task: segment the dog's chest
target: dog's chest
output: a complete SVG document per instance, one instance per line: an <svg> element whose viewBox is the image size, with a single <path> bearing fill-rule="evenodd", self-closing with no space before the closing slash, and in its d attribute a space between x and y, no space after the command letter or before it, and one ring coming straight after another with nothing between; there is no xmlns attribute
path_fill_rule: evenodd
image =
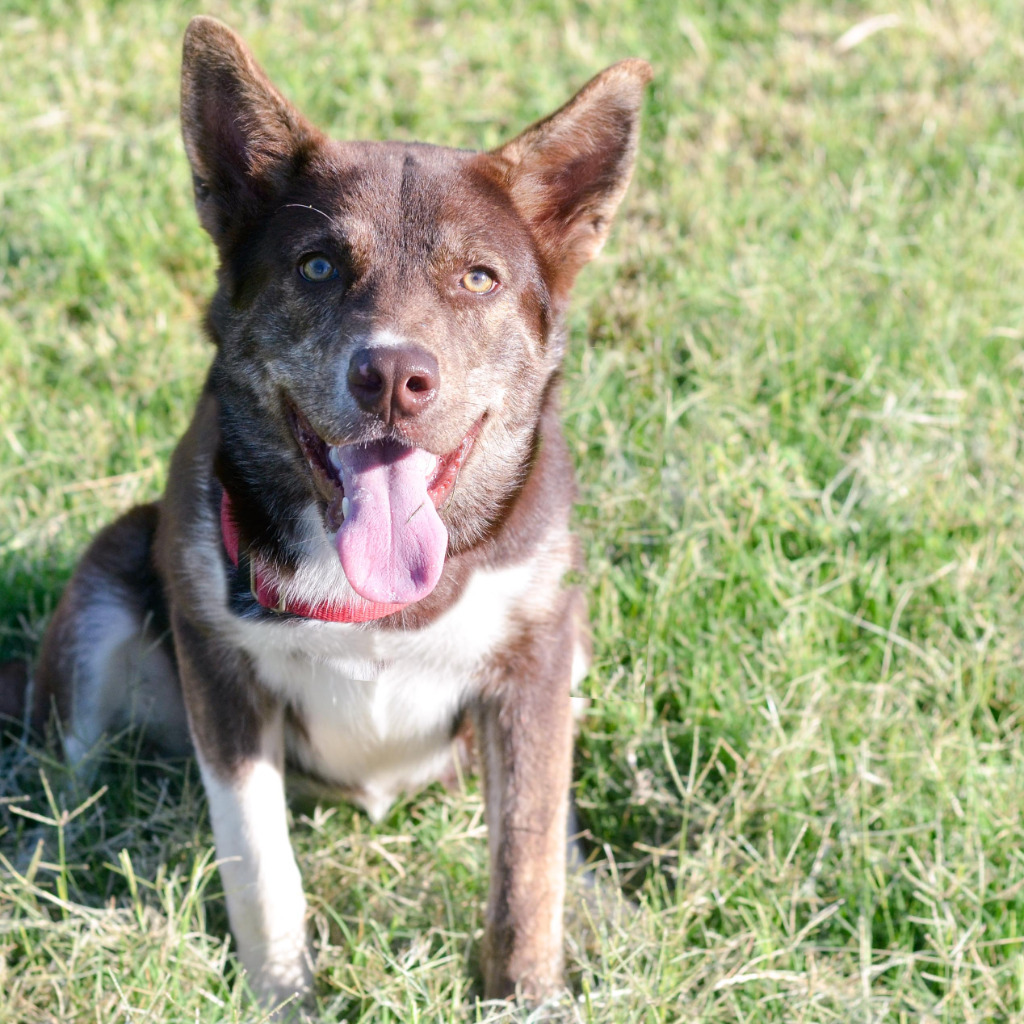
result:
<svg viewBox="0 0 1024 1024"><path fill-rule="evenodd" d="M486 667L493 662L512 633L516 611L529 594L535 566L526 564L510 568L476 571L458 601L434 623L417 631L386 630L312 621L242 623L240 638L262 682L287 702L291 710L287 738L289 759L299 768L344 789L374 817L380 817L399 793L417 789L443 774L451 762L453 729L480 689Z"/></svg>

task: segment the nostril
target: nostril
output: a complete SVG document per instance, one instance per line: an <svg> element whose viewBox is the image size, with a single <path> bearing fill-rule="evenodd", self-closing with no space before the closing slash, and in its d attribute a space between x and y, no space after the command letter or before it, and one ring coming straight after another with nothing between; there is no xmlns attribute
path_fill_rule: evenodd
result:
<svg viewBox="0 0 1024 1024"><path fill-rule="evenodd" d="M383 400L386 387L385 369L377 365L371 353L363 349L355 354L350 362L347 377L350 390L363 408L370 408L376 403Z"/></svg>
<svg viewBox="0 0 1024 1024"><path fill-rule="evenodd" d="M379 391L383 384L383 380L381 375L369 362L360 364L357 368L357 377L355 383L369 391Z"/></svg>
<svg viewBox="0 0 1024 1024"><path fill-rule="evenodd" d="M406 389L414 393L419 393L431 390L432 385L426 378L418 376L412 376L406 383Z"/></svg>

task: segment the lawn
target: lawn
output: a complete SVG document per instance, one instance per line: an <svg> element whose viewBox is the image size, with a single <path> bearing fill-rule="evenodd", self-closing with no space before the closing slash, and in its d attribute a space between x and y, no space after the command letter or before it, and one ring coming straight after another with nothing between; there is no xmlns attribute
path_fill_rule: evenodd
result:
<svg viewBox="0 0 1024 1024"><path fill-rule="evenodd" d="M0 0L0 617L0 657L32 656L62 587L90 534L130 504L157 496L211 356L199 326L215 268L213 247L196 222L176 118L180 37L191 13L213 13L241 31L285 93L336 137L408 138L488 148L561 103L594 72L624 55L646 56L654 66L636 175L608 248L577 285L563 404L582 486L576 526L584 544L596 652L574 774L596 885L571 891L567 951L571 992L549 1013L570 1022L1024 1022L1024 608L1024 10L1017 0L824 1L680 0L341 3ZM201 786L194 764L147 761L125 736L86 787L12 727L0 747L0 1020L19 1023L255 1020L232 956ZM460 792L427 791L402 803L378 826L347 806L295 806L294 839L310 899L323 1021L468 1022L536 1018L477 1001L486 858L481 793L471 778Z"/></svg>

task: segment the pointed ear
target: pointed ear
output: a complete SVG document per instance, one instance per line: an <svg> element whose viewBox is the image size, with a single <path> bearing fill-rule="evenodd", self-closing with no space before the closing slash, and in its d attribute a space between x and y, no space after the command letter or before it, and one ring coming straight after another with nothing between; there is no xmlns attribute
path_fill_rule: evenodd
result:
<svg viewBox="0 0 1024 1024"><path fill-rule="evenodd" d="M185 147L192 169L199 220L220 246L236 224L277 192L322 137L276 90L241 39L218 20L202 16L191 19L184 36L181 93L181 119Z"/></svg>
<svg viewBox="0 0 1024 1024"><path fill-rule="evenodd" d="M628 59L613 65L592 79L570 102L488 156L520 214L529 223L546 264L556 294L565 296L579 269L599 252L609 233L612 220L628 185L634 164L643 91L653 74L648 62L638 59Z"/></svg>

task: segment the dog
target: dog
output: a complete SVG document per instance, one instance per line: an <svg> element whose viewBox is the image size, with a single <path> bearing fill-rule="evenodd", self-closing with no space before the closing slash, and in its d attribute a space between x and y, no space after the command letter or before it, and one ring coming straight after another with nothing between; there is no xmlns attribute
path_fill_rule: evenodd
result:
<svg viewBox="0 0 1024 1024"><path fill-rule="evenodd" d="M176 450L162 501L134 508L95 537L75 572L45 633L30 700L37 723L56 708L67 761L78 765L106 733L134 723L165 749L195 751L207 796L231 929L253 990L266 1005L312 992L305 898L285 819L285 765L335 790L379 820L396 797L460 768L474 743L483 769L490 875L482 969L485 997L542 1001L563 985L562 923L573 730L571 691L586 669L588 634L582 596L567 580L580 561L570 526L574 474L558 416L566 305L576 273L601 249L632 173L648 63L630 58L601 72L562 108L494 151L479 153L415 143L331 141L277 91L239 37L214 18L197 17L184 37L180 117L199 219L217 247L221 266L204 325L216 351L191 424Z"/></svg>

